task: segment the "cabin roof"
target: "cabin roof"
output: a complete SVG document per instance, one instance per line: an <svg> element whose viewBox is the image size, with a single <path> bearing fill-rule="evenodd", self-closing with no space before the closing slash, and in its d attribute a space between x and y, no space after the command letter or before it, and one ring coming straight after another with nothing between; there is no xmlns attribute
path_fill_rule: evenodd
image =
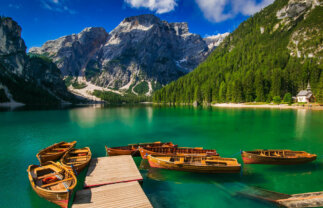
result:
<svg viewBox="0 0 323 208"><path fill-rule="evenodd" d="M299 96L304 96L308 97L308 98L312 96L312 92L307 90L302 90L296 95Z"/></svg>

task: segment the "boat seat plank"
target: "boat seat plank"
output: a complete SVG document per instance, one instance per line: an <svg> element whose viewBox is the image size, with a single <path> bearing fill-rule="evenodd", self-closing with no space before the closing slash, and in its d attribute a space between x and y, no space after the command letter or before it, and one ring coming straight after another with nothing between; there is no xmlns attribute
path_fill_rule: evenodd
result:
<svg viewBox="0 0 323 208"><path fill-rule="evenodd" d="M61 153L63 152L47 152L42 155L52 155Z"/></svg>
<svg viewBox="0 0 323 208"><path fill-rule="evenodd" d="M72 162L65 163L66 165L70 165L75 164L73 165L77 164L81 164L85 162L86 161L76 161Z"/></svg>
<svg viewBox="0 0 323 208"><path fill-rule="evenodd" d="M60 174L58 173L54 172L56 173L52 173L41 176L37 177L38 180L42 179L53 176Z"/></svg>
<svg viewBox="0 0 323 208"><path fill-rule="evenodd" d="M85 156L79 156L71 157L67 157L67 159L71 159L80 158L85 158L90 156L87 155Z"/></svg>
<svg viewBox="0 0 323 208"><path fill-rule="evenodd" d="M68 181L73 180L73 178L69 178L67 179L61 180L48 184L42 185L41 188L44 188L54 185Z"/></svg>

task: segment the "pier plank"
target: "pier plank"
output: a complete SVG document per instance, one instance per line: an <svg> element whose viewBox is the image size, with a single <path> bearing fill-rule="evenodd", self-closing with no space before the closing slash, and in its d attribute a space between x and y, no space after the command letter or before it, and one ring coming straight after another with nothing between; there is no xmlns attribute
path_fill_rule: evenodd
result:
<svg viewBox="0 0 323 208"><path fill-rule="evenodd" d="M133 181L140 181L143 179L135 163L130 155L121 155L123 156L103 157L95 158L90 162L84 184L84 187L91 187L108 184Z"/></svg>
<svg viewBox="0 0 323 208"><path fill-rule="evenodd" d="M96 187L88 189L84 189L77 192L75 196L74 202L72 208L90 208L94 207L98 208L102 207L117 208L123 208L130 207L137 208L135 207L146 208L153 208L147 197L143 191L140 185L137 181L133 181L135 182L119 183L113 184Z"/></svg>

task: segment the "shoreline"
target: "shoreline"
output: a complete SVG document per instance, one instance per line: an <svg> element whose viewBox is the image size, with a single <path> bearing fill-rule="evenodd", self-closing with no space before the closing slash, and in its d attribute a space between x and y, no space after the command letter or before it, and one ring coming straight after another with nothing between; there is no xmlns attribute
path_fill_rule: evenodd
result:
<svg viewBox="0 0 323 208"><path fill-rule="evenodd" d="M24 103L14 102L3 102L5 103L0 103L0 107L7 108L15 108L25 106L25 104Z"/></svg>
<svg viewBox="0 0 323 208"><path fill-rule="evenodd" d="M296 105L280 104L255 104L237 103L219 103L215 104L211 104L212 107L229 108L262 108L281 109L295 109L314 110L323 110L323 106L320 106L315 104L311 105L307 105L307 104L303 106Z"/></svg>
<svg viewBox="0 0 323 208"><path fill-rule="evenodd" d="M297 109L308 110L312 110L319 111L323 110L323 106L318 105L320 104L315 103L308 105L309 104L299 105L295 104L291 105L285 104L271 104L243 103L214 103L216 104L198 105L201 106L207 106L219 108L250 108L269 109L292 109L299 110ZM157 103L153 102L152 104L157 105L166 105L191 106L198 107L196 106L195 106L191 103L180 103L176 104L166 103Z"/></svg>

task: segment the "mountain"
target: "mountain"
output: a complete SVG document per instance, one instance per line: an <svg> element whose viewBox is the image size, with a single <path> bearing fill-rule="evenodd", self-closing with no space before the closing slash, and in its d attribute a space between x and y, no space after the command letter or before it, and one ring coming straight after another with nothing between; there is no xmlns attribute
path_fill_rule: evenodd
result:
<svg viewBox="0 0 323 208"><path fill-rule="evenodd" d="M96 90L103 90L121 94L127 93L149 95L155 90L168 83L179 78L192 70L207 57L207 56L221 40L218 38L205 40L199 35L190 33L188 27L187 23L170 23L161 20L157 17L153 15L140 15L137 16L125 18L117 27L108 34L103 28L87 28L80 33L62 37L56 40L49 41L39 48L30 48L29 53L45 55L52 59L65 76L69 76L70 83L77 83L73 86L78 86L82 85L81 89L77 89L70 87L71 91L86 92Z"/></svg>
<svg viewBox="0 0 323 208"><path fill-rule="evenodd" d="M196 102L200 103L223 102L240 102L265 101L269 102L278 96L283 98L285 94L290 93L295 96L300 90L305 89L309 81L317 101L323 103L323 65L322 61L323 53L323 2L316 0L276 0L276 1L245 21L216 48L209 57L192 72L171 83L154 94L154 102L181 103L191 103Z"/></svg>
<svg viewBox="0 0 323 208"><path fill-rule="evenodd" d="M48 58L40 56L33 56L31 57L26 54L26 47L21 35L21 27L14 21L10 18L6 17L0 17L0 103L17 104L52 104L76 102L78 100L75 96L68 92L59 70Z"/></svg>
<svg viewBox="0 0 323 208"><path fill-rule="evenodd" d="M73 76L77 76L82 75L86 66L88 62L92 57L99 49L103 45L107 39L108 35L104 28L96 27L90 27L86 28L78 34L74 34L62 37L56 40L52 40L48 41L41 47L34 47L29 50L30 53L37 54L41 54L46 56L53 60L61 71L64 76L69 75Z"/></svg>
<svg viewBox="0 0 323 208"><path fill-rule="evenodd" d="M208 46L209 50L211 50L211 51L220 45L223 41L230 33L226 32L226 33L214 35L205 37L204 40Z"/></svg>

